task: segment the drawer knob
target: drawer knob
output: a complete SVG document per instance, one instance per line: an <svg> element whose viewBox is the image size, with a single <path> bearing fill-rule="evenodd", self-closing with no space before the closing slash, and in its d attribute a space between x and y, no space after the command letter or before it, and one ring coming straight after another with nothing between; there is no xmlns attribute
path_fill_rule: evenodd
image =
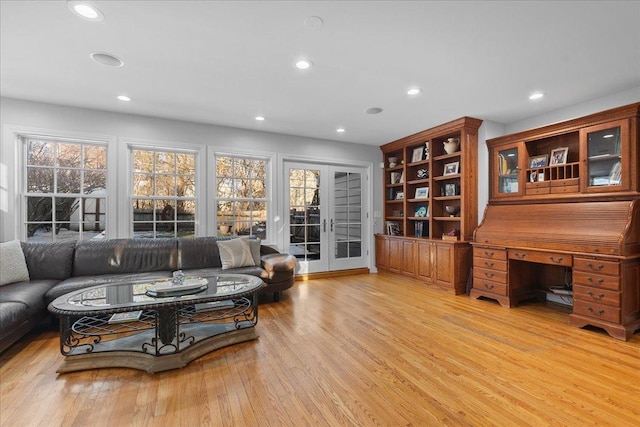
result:
<svg viewBox="0 0 640 427"><path fill-rule="evenodd" d="M525 253L520 253L516 252L515 255L516 257L521 259L525 258L527 254Z"/></svg>
<svg viewBox="0 0 640 427"><path fill-rule="evenodd" d="M589 307L588 310L589 311L592 313L596 314L600 315L604 314L605 310L603 309L598 310L597 313L596 312L592 307Z"/></svg>
<svg viewBox="0 0 640 427"><path fill-rule="evenodd" d="M491 278L495 277L494 276L494 274L492 273L488 273L486 272L484 273L486 277Z"/></svg>
<svg viewBox="0 0 640 427"><path fill-rule="evenodd" d="M605 281L603 280L605 279L601 278L596 281L590 276L586 278L588 281L596 284L600 284Z"/></svg>
<svg viewBox="0 0 640 427"><path fill-rule="evenodd" d="M553 262L558 263L562 262L563 258L564 257L558 257L557 259L553 256L549 256L549 259Z"/></svg>
<svg viewBox="0 0 640 427"><path fill-rule="evenodd" d="M484 283L485 288L488 289L493 289L494 287L494 285L490 285L486 283Z"/></svg>
<svg viewBox="0 0 640 427"><path fill-rule="evenodd" d="M494 265L494 263L493 262L489 262L485 261L485 266L489 267L493 267Z"/></svg>
<svg viewBox="0 0 640 427"><path fill-rule="evenodd" d="M494 256L494 252L489 252L485 251L484 254L487 257L492 257Z"/></svg>
<svg viewBox="0 0 640 427"><path fill-rule="evenodd" d="M595 266L591 263L587 263L586 266L592 269L596 270L600 270L605 267L604 266L603 264L598 264L600 265Z"/></svg>
<svg viewBox="0 0 640 427"><path fill-rule="evenodd" d="M604 298L605 295L603 294L599 294L597 297L594 293L590 291L586 293L592 298L596 299L600 300L600 299Z"/></svg>

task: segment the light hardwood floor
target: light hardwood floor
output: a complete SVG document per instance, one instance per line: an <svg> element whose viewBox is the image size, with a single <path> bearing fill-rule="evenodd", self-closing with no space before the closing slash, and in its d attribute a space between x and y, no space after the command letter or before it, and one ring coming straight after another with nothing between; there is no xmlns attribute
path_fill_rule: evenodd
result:
<svg viewBox="0 0 640 427"><path fill-rule="evenodd" d="M61 361L57 333L49 331L29 335L0 356L0 426L344 426L587 426L640 426L640 333L627 342L617 341L600 330L582 330L567 326L567 313L538 303L508 309L491 302L453 295L400 276L384 273L297 282L278 303L268 302L260 305L259 340L225 348L197 359L182 369L153 374L127 369L102 369L59 375L54 372Z"/></svg>

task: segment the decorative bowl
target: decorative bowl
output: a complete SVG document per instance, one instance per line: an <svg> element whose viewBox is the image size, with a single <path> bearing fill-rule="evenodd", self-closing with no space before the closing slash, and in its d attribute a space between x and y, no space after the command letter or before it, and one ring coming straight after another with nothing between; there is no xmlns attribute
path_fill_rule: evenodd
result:
<svg viewBox="0 0 640 427"><path fill-rule="evenodd" d="M459 212L460 208L459 206L453 205L446 205L445 207L445 211L452 217L453 217Z"/></svg>

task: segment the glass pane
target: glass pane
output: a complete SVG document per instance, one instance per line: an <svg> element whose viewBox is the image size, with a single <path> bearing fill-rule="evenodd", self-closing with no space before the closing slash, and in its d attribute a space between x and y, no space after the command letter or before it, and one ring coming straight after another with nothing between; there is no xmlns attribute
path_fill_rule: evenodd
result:
<svg viewBox="0 0 640 427"><path fill-rule="evenodd" d="M196 202L191 200L186 201L182 200L177 202L177 221L195 221L195 216Z"/></svg>
<svg viewBox="0 0 640 427"><path fill-rule="evenodd" d="M27 241L31 242L46 241L53 241L53 232L52 234L53 224L51 223L39 223L37 224L27 224Z"/></svg>
<svg viewBox="0 0 640 427"><path fill-rule="evenodd" d="M80 188L81 180L80 182L81 171L72 169L57 169L57 180L56 185L58 193L80 193Z"/></svg>
<svg viewBox="0 0 640 427"><path fill-rule="evenodd" d="M90 194L97 190L106 189L106 171L84 171L84 181L83 194Z"/></svg>
<svg viewBox="0 0 640 427"><path fill-rule="evenodd" d="M305 205L308 206L318 206L320 202L319 196L318 189L307 188L305 192Z"/></svg>
<svg viewBox="0 0 640 427"><path fill-rule="evenodd" d="M498 191L501 193L511 193L518 192L519 185L518 178L519 171L518 168L518 153L517 148L510 148L512 149L503 150L498 152L498 164L499 182Z"/></svg>
<svg viewBox="0 0 640 427"><path fill-rule="evenodd" d="M307 211L307 224L320 224L320 210L317 208L308 208Z"/></svg>
<svg viewBox="0 0 640 427"><path fill-rule="evenodd" d="M133 167L135 172L142 172L153 173L153 167L154 153L151 151L133 150Z"/></svg>
<svg viewBox="0 0 640 427"><path fill-rule="evenodd" d="M305 255L305 245L303 244L297 244L293 245L289 245L289 253L297 258L302 259L304 259Z"/></svg>
<svg viewBox="0 0 640 427"><path fill-rule="evenodd" d="M350 242L349 245L349 257L352 258L356 257L360 257L362 253L362 248L361 250L362 245L361 242Z"/></svg>
<svg viewBox="0 0 640 427"><path fill-rule="evenodd" d="M232 158L228 157L216 157L216 177L228 177L232 176L233 164Z"/></svg>
<svg viewBox="0 0 640 427"><path fill-rule="evenodd" d="M27 167L27 192L38 193L49 193L53 192L54 186L54 169L50 168L46 168Z"/></svg>
<svg viewBox="0 0 640 427"><path fill-rule="evenodd" d="M344 241L348 240L348 227L344 225L335 225L334 228L335 237L336 241Z"/></svg>
<svg viewBox="0 0 640 427"><path fill-rule="evenodd" d="M153 179L153 175L149 174L144 174L134 173L133 178L133 195L149 196L153 195L153 186L154 182Z"/></svg>
<svg viewBox="0 0 640 427"><path fill-rule="evenodd" d="M360 240L362 236L362 232L361 227L360 225L355 225L351 224L348 228L349 232L348 239L352 241L355 240Z"/></svg>
<svg viewBox="0 0 640 427"><path fill-rule="evenodd" d="M347 258L348 256L348 243L346 242L337 242L335 246L335 258Z"/></svg>
<svg viewBox="0 0 640 427"><path fill-rule="evenodd" d="M162 196L176 196L176 183L174 175L155 175L155 195Z"/></svg>
<svg viewBox="0 0 640 427"><path fill-rule="evenodd" d="M306 246L307 250L306 258L309 259L316 260L320 260L321 258L320 248L320 244L310 244Z"/></svg>
<svg viewBox="0 0 640 427"><path fill-rule="evenodd" d="M64 143L59 143L58 148L57 159L59 167L80 168L81 166L81 148L82 148L80 144Z"/></svg>
<svg viewBox="0 0 640 427"><path fill-rule="evenodd" d="M30 140L27 145L27 165L48 166L54 166L55 153L54 152L54 144L50 142L38 141Z"/></svg>
<svg viewBox="0 0 640 427"><path fill-rule="evenodd" d="M290 226L290 243L300 243L305 241L306 235L306 231L304 226L303 226L294 225Z"/></svg>
<svg viewBox="0 0 640 427"><path fill-rule="evenodd" d="M334 210L334 218L336 223L346 223L348 220L347 208L345 207L336 207Z"/></svg>
<svg viewBox="0 0 640 427"><path fill-rule="evenodd" d="M158 221L175 221L176 218L175 213L176 213L175 202L174 200L156 200L155 207L155 219Z"/></svg>
<svg viewBox="0 0 640 427"><path fill-rule="evenodd" d="M181 175L177 177L177 195L180 197L195 197L195 177L192 175Z"/></svg>
<svg viewBox="0 0 640 427"><path fill-rule="evenodd" d="M356 222L360 223L362 214L360 207L350 207L349 209L349 213L348 218L349 216L349 222Z"/></svg>
<svg viewBox="0 0 640 427"><path fill-rule="evenodd" d="M176 155L177 165L177 173L182 174L194 174L195 170L195 155L189 154L180 153Z"/></svg>
<svg viewBox="0 0 640 427"><path fill-rule="evenodd" d="M107 151L106 147L102 146L97 146L86 145L84 148L84 169L106 169L106 157Z"/></svg>
<svg viewBox="0 0 640 427"><path fill-rule="evenodd" d="M72 221L79 222L81 217L80 199L72 198L62 198L58 197L54 199L55 205L55 221L60 222L62 221L67 222Z"/></svg>
<svg viewBox="0 0 640 427"><path fill-rule="evenodd" d="M163 152L155 152L155 159L156 162L155 167L155 173L161 173L176 174L175 153Z"/></svg>
<svg viewBox="0 0 640 427"><path fill-rule="evenodd" d="M153 238L155 234L154 233L154 223L133 223L133 234L134 238Z"/></svg>
<svg viewBox="0 0 640 427"><path fill-rule="evenodd" d="M319 226L308 226L307 229L307 242L320 242L320 231L321 227Z"/></svg>
<svg viewBox="0 0 640 427"><path fill-rule="evenodd" d="M601 186L622 185L621 173L620 138L621 127L616 127L596 132L588 133L587 139L588 143L588 164L589 186Z"/></svg>
<svg viewBox="0 0 640 427"><path fill-rule="evenodd" d="M143 199L133 199L132 203L133 213L133 221L153 221L153 200Z"/></svg>
<svg viewBox="0 0 640 427"><path fill-rule="evenodd" d="M250 180L251 189L251 193L253 198L265 198L266 196L266 184L264 180L252 180L251 182Z"/></svg>
<svg viewBox="0 0 640 427"><path fill-rule="evenodd" d="M233 194L233 180L228 178L219 178L217 181L217 197L222 198L231 198Z"/></svg>
<svg viewBox="0 0 640 427"><path fill-rule="evenodd" d="M298 207L303 206L305 205L304 198L304 189L298 188L291 188L290 191L290 198L289 203L290 207Z"/></svg>
<svg viewBox="0 0 640 427"><path fill-rule="evenodd" d="M53 199L50 197L27 197L27 222L50 222L53 220L52 215L53 203Z"/></svg>
<svg viewBox="0 0 640 427"><path fill-rule="evenodd" d="M345 190L336 190L334 193L334 202L336 206L344 206L348 205L349 200L348 197L348 192L345 188Z"/></svg>
<svg viewBox="0 0 640 427"><path fill-rule="evenodd" d="M348 177L347 173L341 172L336 172L334 175L334 181L335 189L346 190L348 187Z"/></svg>
<svg viewBox="0 0 640 427"><path fill-rule="evenodd" d="M193 238L195 237L195 223L193 222L181 222L177 224L177 228L176 235L178 237L186 238L184 237Z"/></svg>
<svg viewBox="0 0 640 427"><path fill-rule="evenodd" d="M84 211L80 219L83 223L83 230L88 231L94 231L98 233L104 232L106 228L106 198L83 198L82 206Z"/></svg>

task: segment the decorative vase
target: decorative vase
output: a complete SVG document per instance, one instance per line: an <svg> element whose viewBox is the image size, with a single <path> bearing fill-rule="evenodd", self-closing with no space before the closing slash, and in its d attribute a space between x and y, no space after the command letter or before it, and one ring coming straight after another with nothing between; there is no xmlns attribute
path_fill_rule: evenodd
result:
<svg viewBox="0 0 640 427"><path fill-rule="evenodd" d="M458 151L460 142L459 139L453 138L448 138L448 140L443 142L444 149L447 154L451 154L457 151Z"/></svg>
<svg viewBox="0 0 640 427"><path fill-rule="evenodd" d="M389 157L388 160L390 169L391 168L396 167L398 158L396 157Z"/></svg>

